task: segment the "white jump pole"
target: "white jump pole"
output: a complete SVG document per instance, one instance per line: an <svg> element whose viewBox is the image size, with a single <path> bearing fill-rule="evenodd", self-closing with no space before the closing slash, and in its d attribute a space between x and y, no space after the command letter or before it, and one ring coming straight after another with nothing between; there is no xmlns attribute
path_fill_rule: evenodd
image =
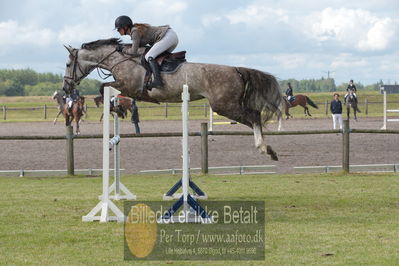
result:
<svg viewBox="0 0 399 266"><path fill-rule="evenodd" d="M121 92L111 87L104 87L104 100L103 123L103 190L101 200L87 215L82 217L82 221L88 222L95 221L105 222L112 221L124 221L124 215L114 203L110 200L109 195L109 148L110 144L109 133L109 123L110 97L111 95L116 97ZM109 216L109 209L113 212L115 216ZM99 216L95 214L101 211L101 215Z"/></svg>
<svg viewBox="0 0 399 266"><path fill-rule="evenodd" d="M387 97L385 89L383 92L383 125L381 129L386 130L387 126Z"/></svg>
<svg viewBox="0 0 399 266"><path fill-rule="evenodd" d="M387 128L387 123L390 122L399 122L399 119L395 118L388 118L387 115L388 112L393 113L399 113L399 109L387 109L387 93L385 89L384 89L383 93L384 97L384 112L383 116L384 121L383 126L381 129L386 130Z"/></svg>
<svg viewBox="0 0 399 266"><path fill-rule="evenodd" d="M190 99L190 95L188 89L188 85L183 85L182 102L183 100L182 109L182 147L183 163L182 170L183 168L182 182L182 186L184 206L183 210L186 214L189 210L188 203L187 203L189 184L189 159L190 161L189 154L189 141L188 137L189 133L189 112L188 103Z"/></svg>

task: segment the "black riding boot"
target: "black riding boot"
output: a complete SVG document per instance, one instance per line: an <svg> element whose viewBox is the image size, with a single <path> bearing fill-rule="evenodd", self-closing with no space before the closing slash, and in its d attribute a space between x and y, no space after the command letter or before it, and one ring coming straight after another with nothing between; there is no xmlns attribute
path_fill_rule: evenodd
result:
<svg viewBox="0 0 399 266"><path fill-rule="evenodd" d="M157 64L156 60L151 57L150 56L148 61L151 69L153 73L153 78L154 76L152 83L148 84L147 87L150 88L158 88L163 86L162 80L160 74L158 63Z"/></svg>

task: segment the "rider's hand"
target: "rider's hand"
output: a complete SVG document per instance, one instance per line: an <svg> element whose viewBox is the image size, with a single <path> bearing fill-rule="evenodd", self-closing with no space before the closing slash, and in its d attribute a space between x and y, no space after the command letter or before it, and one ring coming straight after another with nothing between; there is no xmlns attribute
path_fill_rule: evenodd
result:
<svg viewBox="0 0 399 266"><path fill-rule="evenodd" d="M123 52L123 45L120 44L116 46L116 51L119 52Z"/></svg>

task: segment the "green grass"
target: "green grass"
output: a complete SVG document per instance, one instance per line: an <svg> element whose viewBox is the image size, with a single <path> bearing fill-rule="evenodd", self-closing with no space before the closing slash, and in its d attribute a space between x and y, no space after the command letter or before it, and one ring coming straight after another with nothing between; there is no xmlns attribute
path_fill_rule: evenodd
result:
<svg viewBox="0 0 399 266"><path fill-rule="evenodd" d="M56 103L52 100L50 96L31 96L29 97L0 97L0 122L51 121L57 113L56 107ZM175 120L181 119L180 107L179 103L168 104L167 111L164 103L159 105L150 103L139 102L138 104L141 121L150 120L160 120L164 119ZM366 117L381 117L383 114L383 96L377 92L373 91L363 91L358 93L359 99L359 107L363 113L358 114L359 118ZM329 103L332 99L332 93L327 92L321 93L300 93L308 96L319 105L319 109L315 109L309 106L310 111L313 117L321 118L330 117L329 113L326 117L326 112L325 101ZM204 105L208 106L208 101L204 99L190 103L190 119L203 119L209 117L209 108L204 107ZM93 100L94 96L86 96L86 103L89 109L88 115L84 120L94 121L98 121L102 111L101 107L96 109ZM394 102L387 105L389 109L399 109L399 95L388 95L388 102ZM296 118L304 118L303 107L290 108L290 113ZM23 110L8 110L6 120L4 120L3 106L7 106L7 108L30 108L34 107L42 109L31 110L33 109ZM45 103L49 107L47 111L47 119L44 119L44 107ZM365 99L369 101L368 108L368 113L366 116L365 107ZM220 116L215 116L214 119L225 119ZM344 92L340 92L342 101Z"/></svg>
<svg viewBox="0 0 399 266"><path fill-rule="evenodd" d="M266 207L266 258L264 262L254 262L250 264L283 265L397 265L399 258L399 201L398 197L399 185L399 176L395 174L310 174L306 175L193 176L197 184L208 193L210 200L264 200ZM100 224L96 222L90 223L81 222L81 216L87 214L98 202L97 197L101 191L101 178L80 177L17 178L5 177L0 178L0 244L1 264L58 265L128 265L132 263L123 261L123 225L116 223ZM123 177L123 183L138 196L140 200L160 200L162 195L180 177L160 175L133 175ZM249 262L229 262L236 264L245 265ZM198 264L211 263L207 261L193 263ZM214 262L221 265L227 262Z"/></svg>

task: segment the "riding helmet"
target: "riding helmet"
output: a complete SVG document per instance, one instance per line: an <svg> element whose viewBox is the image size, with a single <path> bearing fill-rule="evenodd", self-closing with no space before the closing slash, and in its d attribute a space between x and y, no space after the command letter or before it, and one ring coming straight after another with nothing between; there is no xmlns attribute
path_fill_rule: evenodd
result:
<svg viewBox="0 0 399 266"><path fill-rule="evenodd" d="M115 21L115 29L127 27L131 27L133 26L133 22L130 17L123 15L121 16L119 16Z"/></svg>

